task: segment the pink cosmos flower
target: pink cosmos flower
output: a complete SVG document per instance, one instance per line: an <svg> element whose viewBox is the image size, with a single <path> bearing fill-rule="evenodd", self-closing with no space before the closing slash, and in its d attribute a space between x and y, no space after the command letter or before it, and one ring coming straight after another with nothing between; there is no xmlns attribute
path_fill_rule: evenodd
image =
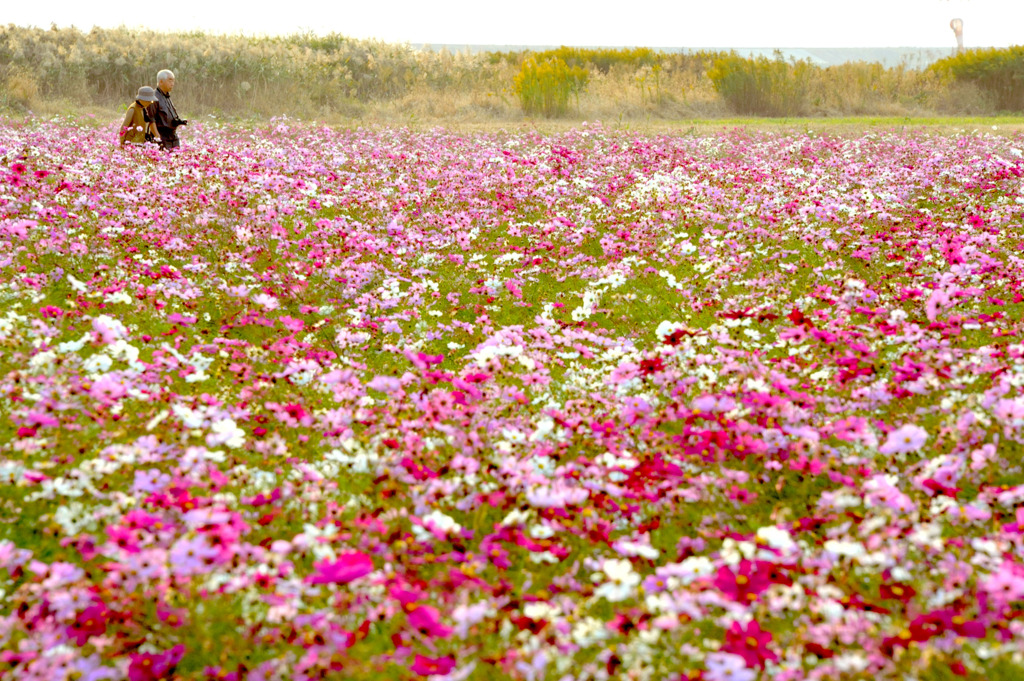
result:
<svg viewBox="0 0 1024 681"><path fill-rule="evenodd" d="M748 668L744 657L729 653L718 652L709 654L705 661L707 671L703 678L707 681L753 681L758 673Z"/></svg>
<svg viewBox="0 0 1024 681"><path fill-rule="evenodd" d="M453 629L441 623L439 610L431 606L423 605L417 607L408 613L408 617L409 625L424 635L437 638L448 638L453 633Z"/></svg>
<svg viewBox="0 0 1024 681"><path fill-rule="evenodd" d="M299 332L303 330L305 323L303 320L287 316L281 316L278 321L288 330L292 332Z"/></svg>
<svg viewBox="0 0 1024 681"><path fill-rule="evenodd" d="M96 380L92 385L90 389L90 396L106 405L111 404L127 394L127 389L121 381L109 375L105 375Z"/></svg>
<svg viewBox="0 0 1024 681"><path fill-rule="evenodd" d="M219 555L219 550L211 546L204 536L199 536L191 539L184 537L178 540L170 550L170 561L173 571L180 575L191 575L208 571L209 567Z"/></svg>
<svg viewBox="0 0 1024 681"><path fill-rule="evenodd" d="M1012 561L1005 561L1000 569L982 581L981 585L997 603L1004 604L1021 598L1024 594L1024 575Z"/></svg>
<svg viewBox="0 0 1024 681"><path fill-rule="evenodd" d="M340 554L335 561L326 560L314 565L314 573L307 577L305 581L310 584L326 584L330 583L341 584L348 583L371 573L375 569L369 555L356 551Z"/></svg>
<svg viewBox="0 0 1024 681"><path fill-rule="evenodd" d="M389 376L377 375L367 385L367 387L385 393L394 393L401 390L401 381L397 378Z"/></svg>
<svg viewBox="0 0 1024 681"><path fill-rule="evenodd" d="M886 441L878 450L884 454L903 454L916 451L922 447L927 439L927 432L922 427L911 424L907 424L890 433Z"/></svg>
<svg viewBox="0 0 1024 681"><path fill-rule="evenodd" d="M930 295L926 303L926 317L930 322L934 322L942 310L950 304L950 298L944 289L936 289Z"/></svg>

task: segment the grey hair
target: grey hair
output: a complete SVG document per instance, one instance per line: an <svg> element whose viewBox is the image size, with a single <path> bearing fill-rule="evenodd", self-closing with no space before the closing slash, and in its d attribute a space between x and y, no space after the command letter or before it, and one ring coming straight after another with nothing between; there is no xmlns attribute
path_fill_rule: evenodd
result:
<svg viewBox="0 0 1024 681"><path fill-rule="evenodd" d="M157 79L158 83L163 81L169 78L173 78L174 76L173 72L167 69L164 69L159 71L157 75Z"/></svg>

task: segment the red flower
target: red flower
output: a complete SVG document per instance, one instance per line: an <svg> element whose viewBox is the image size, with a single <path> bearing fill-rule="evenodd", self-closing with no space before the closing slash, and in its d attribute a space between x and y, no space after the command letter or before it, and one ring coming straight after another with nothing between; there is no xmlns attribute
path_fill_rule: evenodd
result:
<svg viewBox="0 0 1024 681"><path fill-rule="evenodd" d="M664 369L664 364L661 357L652 357L654 358L643 359L640 364L641 374L648 375L665 370Z"/></svg>
<svg viewBox="0 0 1024 681"><path fill-rule="evenodd" d="M794 308L787 316L787 317L793 324L813 328L813 324L810 319L805 316L799 309Z"/></svg>
<svg viewBox="0 0 1024 681"><path fill-rule="evenodd" d="M829 659L833 657L835 653L831 649L814 642L810 642L805 644L804 648L807 653L814 655L821 659Z"/></svg>
<svg viewBox="0 0 1024 681"><path fill-rule="evenodd" d="M900 600L905 604L917 593L911 586L897 583L892 584L881 584L879 588L880 598L885 599Z"/></svg>
<svg viewBox="0 0 1024 681"><path fill-rule="evenodd" d="M894 655L896 648L901 647L905 648L909 647L910 643L914 638L909 630L904 630L895 636L886 637L882 640L880 648L883 654L890 657Z"/></svg>
<svg viewBox="0 0 1024 681"><path fill-rule="evenodd" d="M679 345L685 337L696 335L688 329L676 329L664 339L663 344L673 346Z"/></svg>

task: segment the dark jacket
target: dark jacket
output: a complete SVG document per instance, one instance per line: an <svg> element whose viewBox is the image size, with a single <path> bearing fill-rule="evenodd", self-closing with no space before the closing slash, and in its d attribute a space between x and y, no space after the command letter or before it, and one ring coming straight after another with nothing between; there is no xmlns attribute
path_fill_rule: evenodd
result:
<svg viewBox="0 0 1024 681"><path fill-rule="evenodd" d="M152 119L156 124L161 139L166 140L177 139L176 129L180 119L171 100L171 95L162 91L158 86L156 89L156 99L150 106L148 110Z"/></svg>

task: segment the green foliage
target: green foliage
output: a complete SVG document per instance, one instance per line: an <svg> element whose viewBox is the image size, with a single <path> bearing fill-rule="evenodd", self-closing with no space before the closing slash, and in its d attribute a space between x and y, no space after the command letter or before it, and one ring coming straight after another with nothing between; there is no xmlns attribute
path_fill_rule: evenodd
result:
<svg viewBox="0 0 1024 681"><path fill-rule="evenodd" d="M1024 46L1012 46L1007 48L973 49L941 60L932 65L930 69L958 81L974 84L993 98L995 106L1001 111L1017 111L1024 110Z"/></svg>
<svg viewBox="0 0 1024 681"><path fill-rule="evenodd" d="M541 60L531 57L524 62L514 81L514 88L524 111L529 114L541 114L548 117L564 115L568 109L570 97L577 96L586 86L589 80L589 73L585 67L567 65L565 61L557 57L551 57Z"/></svg>
<svg viewBox="0 0 1024 681"><path fill-rule="evenodd" d="M743 115L776 116L797 116L807 112L810 76L817 69L807 60L787 62L777 54L773 60L762 56L755 59L744 58L733 53L715 60L708 74L716 90L732 110Z"/></svg>

